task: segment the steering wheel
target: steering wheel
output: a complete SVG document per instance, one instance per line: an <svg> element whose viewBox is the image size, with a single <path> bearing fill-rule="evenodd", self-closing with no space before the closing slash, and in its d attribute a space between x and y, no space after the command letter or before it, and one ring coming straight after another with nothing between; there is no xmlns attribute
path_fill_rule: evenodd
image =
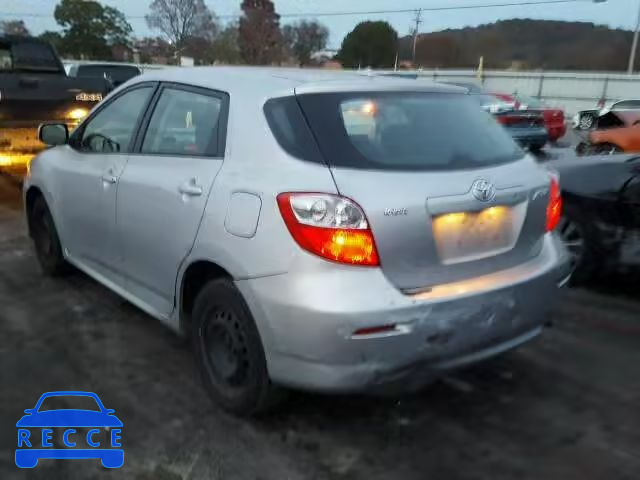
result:
<svg viewBox="0 0 640 480"><path fill-rule="evenodd" d="M90 151L99 152L104 152L111 153L120 151L120 144L102 134L98 133L92 133L83 138L82 142L82 146L89 149Z"/></svg>

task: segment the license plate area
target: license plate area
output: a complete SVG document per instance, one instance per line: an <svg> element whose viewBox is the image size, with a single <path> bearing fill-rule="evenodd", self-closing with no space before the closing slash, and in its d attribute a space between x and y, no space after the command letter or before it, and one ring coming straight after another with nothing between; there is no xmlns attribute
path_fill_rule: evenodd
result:
<svg viewBox="0 0 640 480"><path fill-rule="evenodd" d="M438 215L432 218L432 227L438 255L442 264L447 265L477 260L501 254L511 250L516 244L523 225L526 212L526 202L513 206L494 206L478 211L455 212Z"/></svg>

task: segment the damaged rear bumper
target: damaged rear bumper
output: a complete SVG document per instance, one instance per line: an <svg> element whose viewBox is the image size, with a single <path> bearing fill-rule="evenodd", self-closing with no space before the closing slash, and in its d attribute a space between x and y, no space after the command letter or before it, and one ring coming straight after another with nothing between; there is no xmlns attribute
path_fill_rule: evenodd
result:
<svg viewBox="0 0 640 480"><path fill-rule="evenodd" d="M553 233L545 237L542 252L536 258L516 267L467 281L436 287L428 291L411 295L404 294L391 285L380 269L343 267L309 256L305 257L304 274L291 273L236 282L254 316L264 344L269 373L274 382L297 388L331 392L413 391L429 383L448 370L461 367L511 349L536 337L541 331L559 295L560 286L569 279L569 262L564 248ZM361 335L358 330L381 325L395 325L393 329Z"/></svg>

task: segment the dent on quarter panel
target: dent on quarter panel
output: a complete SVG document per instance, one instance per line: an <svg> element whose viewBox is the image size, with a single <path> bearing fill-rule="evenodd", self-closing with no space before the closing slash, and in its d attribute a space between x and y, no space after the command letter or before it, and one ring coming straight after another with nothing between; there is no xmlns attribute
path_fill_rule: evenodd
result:
<svg viewBox="0 0 640 480"><path fill-rule="evenodd" d="M262 203L258 195L246 192L234 192L231 196L225 220L225 229L233 235L245 238L252 238L256 232Z"/></svg>

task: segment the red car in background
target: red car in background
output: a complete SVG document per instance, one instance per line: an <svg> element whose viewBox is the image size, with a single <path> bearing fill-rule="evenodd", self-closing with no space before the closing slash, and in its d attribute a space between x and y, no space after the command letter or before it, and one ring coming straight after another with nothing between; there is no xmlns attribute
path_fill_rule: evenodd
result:
<svg viewBox="0 0 640 480"><path fill-rule="evenodd" d="M537 98L520 95L513 95L496 93L495 96L508 103L513 103L515 110L524 110L538 112L543 115L545 127L549 135L549 141L554 142L566 134L566 128L564 111L560 109L549 107Z"/></svg>

